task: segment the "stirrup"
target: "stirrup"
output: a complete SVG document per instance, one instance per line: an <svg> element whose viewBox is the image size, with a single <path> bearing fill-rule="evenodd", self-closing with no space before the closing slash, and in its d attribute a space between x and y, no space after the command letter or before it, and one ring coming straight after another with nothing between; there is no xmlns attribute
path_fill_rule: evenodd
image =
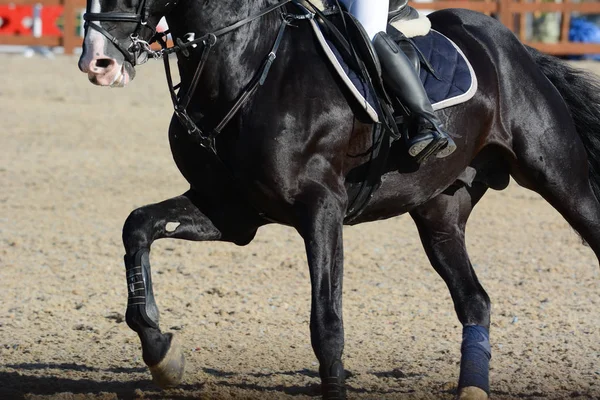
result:
<svg viewBox="0 0 600 400"><path fill-rule="evenodd" d="M408 151L409 155L413 157L417 157L421 153L430 145L435 141L437 141L442 138L432 132L427 133L419 135L415 137L408 140Z"/></svg>
<svg viewBox="0 0 600 400"><path fill-rule="evenodd" d="M443 158L448 156L456 150L457 146L451 137L441 130L430 130L429 132L421 134L413 138L408 140L408 153L419 163L423 162L432 155L435 154L437 158Z"/></svg>
<svg viewBox="0 0 600 400"><path fill-rule="evenodd" d="M437 153L441 149L447 145L447 139L443 138L436 137L432 140L428 140L420 141L416 145L416 148L421 147L422 149L414 158L417 163L420 164L424 163L429 157ZM422 146L426 144L424 143L429 143L424 147Z"/></svg>
<svg viewBox="0 0 600 400"><path fill-rule="evenodd" d="M448 135L446 137L447 141L447 145L437 152L436 155L437 158L444 158L452 154L457 148L457 147L453 139Z"/></svg>

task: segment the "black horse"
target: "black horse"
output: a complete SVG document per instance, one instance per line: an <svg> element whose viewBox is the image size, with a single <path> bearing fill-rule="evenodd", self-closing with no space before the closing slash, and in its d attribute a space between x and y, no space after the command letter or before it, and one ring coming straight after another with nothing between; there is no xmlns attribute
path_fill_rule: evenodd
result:
<svg viewBox="0 0 600 400"><path fill-rule="evenodd" d="M158 325L158 309L153 297L149 258L151 244L159 238L174 238L198 241L229 241L243 246L251 241L259 227L274 222L294 226L305 241L312 288L311 341L319 363L324 398L344 398L342 298L343 254L342 232L348 206L349 174L354 177L369 160L373 125L362 118L316 45L307 22L298 20L285 31L268 78L253 91L216 138L216 157L211 150L212 143L198 141L185 116L206 126L216 126L262 70L282 24L282 13L298 13L299 9L290 3L278 9L278 0L88 0L88 29L79 66L95 84L122 86L133 78L135 61L142 54L160 16L166 16L174 39L198 38L212 32L203 43L214 46L193 93L203 46L188 47L189 56L177 53L183 92L190 95L187 113L179 109L171 122L169 134L174 161L191 186L185 194L134 210L124 224L123 237L129 294L126 322L140 336L144 359L158 385L175 385L182 379L184 359L171 333L163 334ZM591 77L521 44L513 34L496 20L475 12L457 9L439 11L430 15L434 28L454 40L469 58L479 80L479 91L472 100L439 113L460 149L444 160L431 159L416 169L405 168L407 156L399 143L392 147L379 189L353 224L411 213L430 261L449 288L458 317L464 328L459 395L463 398L485 398L488 387L490 300L476 277L465 247L465 225L474 207L489 188L504 189L512 176L519 184L537 192L556 208L599 256L600 252L600 85ZM477 172L468 186L456 179L469 167ZM250 23L244 19L270 10ZM239 22L232 30L218 31Z"/></svg>

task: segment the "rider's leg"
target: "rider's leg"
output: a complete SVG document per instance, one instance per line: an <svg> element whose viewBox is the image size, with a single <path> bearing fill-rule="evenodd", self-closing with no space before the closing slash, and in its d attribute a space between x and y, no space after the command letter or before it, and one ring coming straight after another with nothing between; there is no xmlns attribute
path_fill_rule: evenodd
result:
<svg viewBox="0 0 600 400"><path fill-rule="evenodd" d="M436 155L440 158L445 157L453 153L456 148L454 141L443 129L442 123L437 117L420 79L410 61L398 46L384 31L376 34L373 43L380 60L382 67L383 77L387 85L407 108L418 118L418 134L409 141L409 154L416 156L428 147L432 142L436 141L443 145L443 141L447 141L446 147L440 146L441 150Z"/></svg>
<svg viewBox="0 0 600 400"><path fill-rule="evenodd" d="M357 19L358 19L372 41L378 32L385 31L387 26L387 19L389 7L389 0L341 0L349 12Z"/></svg>
<svg viewBox="0 0 600 400"><path fill-rule="evenodd" d="M387 27L387 18L389 7L389 0L341 0L348 10L352 14L360 21L373 43L381 62L385 81L399 99L418 119L419 125L417 134L409 142L409 154L416 157L427 148L427 152L437 152L438 157L446 157L456 150L456 145L450 136L443 130L441 121L437 118L419 77L405 54L385 32Z"/></svg>

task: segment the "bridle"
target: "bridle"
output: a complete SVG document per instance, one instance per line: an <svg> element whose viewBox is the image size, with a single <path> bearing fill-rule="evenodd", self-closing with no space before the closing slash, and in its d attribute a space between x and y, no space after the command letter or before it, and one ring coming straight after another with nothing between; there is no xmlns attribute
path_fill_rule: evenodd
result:
<svg viewBox="0 0 600 400"><path fill-rule="evenodd" d="M148 20L150 11L147 5L147 0L140 0L136 13L114 12L106 12L92 13L86 10L86 12L83 16L84 21L86 21L84 26L87 33L87 28L92 28L107 38L124 56L126 60L135 66L138 60L143 53L152 52L149 43L139 38L139 34L142 28L150 29L154 35L157 26L148 25ZM126 47L120 41L99 25L91 21L124 22L137 23L136 27L129 37L131 41L130 45ZM89 10L89 0L87 9Z"/></svg>
<svg viewBox="0 0 600 400"><path fill-rule="evenodd" d="M285 5L295 0L283 0L231 25L207 34L199 38L185 42L180 38L175 38L175 45L168 48L165 39L169 31L154 34L149 43L139 38L139 33L143 26L155 32L155 28L148 25L149 10L146 5L146 0L141 0L136 13L109 12L101 13L85 13L84 18L87 26L99 32L112 42L132 65L136 66L136 61L142 54L146 54L156 59L163 58L166 76L174 108L175 114L190 136L203 147L209 150L220 160L216 150L215 139L244 104L249 100L259 87L263 85L274 61L286 28L293 21L313 18L314 14L308 12L298 15L285 12L281 10ZM239 28L276 10L280 10L282 21L276 38L270 51L265 58L260 68L219 123L211 129L202 129L197 125L203 125L203 121L193 121L187 112L187 108L197 87L203 70L212 49L218 43L218 38ZM173 84L168 57L169 54L180 53L185 57L189 57L190 53L189 49L200 47L199 63L189 86L185 88ZM137 23L136 30L130 35L131 45L126 48L121 42L100 26L90 21L132 22ZM150 45L154 40L161 45L161 50L155 51L151 49Z"/></svg>

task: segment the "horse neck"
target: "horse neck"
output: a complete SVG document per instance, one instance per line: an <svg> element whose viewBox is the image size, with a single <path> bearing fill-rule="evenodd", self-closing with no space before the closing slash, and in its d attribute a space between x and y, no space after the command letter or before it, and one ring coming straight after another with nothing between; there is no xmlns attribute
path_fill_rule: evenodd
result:
<svg viewBox="0 0 600 400"><path fill-rule="evenodd" d="M220 101L229 102L238 95L259 68L263 60L268 53L277 33L280 22L279 12L275 11L261 18L219 38L209 57L199 85L198 96L202 96L200 103ZM277 2L276 0L252 0L232 1L214 1L208 2L192 0L186 0L166 19L174 36L180 38L192 31L197 38L233 24L248 17ZM184 83L190 82L198 64L200 51L196 51L188 58L178 55L180 74Z"/></svg>

